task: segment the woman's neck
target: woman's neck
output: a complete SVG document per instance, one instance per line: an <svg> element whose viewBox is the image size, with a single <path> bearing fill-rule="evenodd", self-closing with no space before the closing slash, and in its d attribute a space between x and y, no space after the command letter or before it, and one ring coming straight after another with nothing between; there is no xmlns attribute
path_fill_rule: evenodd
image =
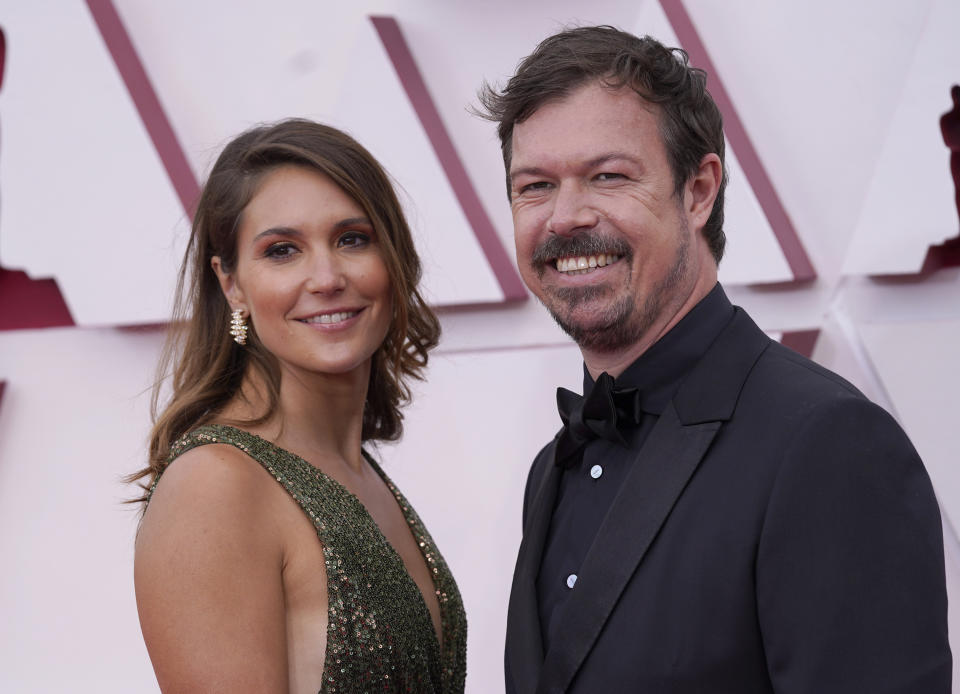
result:
<svg viewBox="0 0 960 694"><path fill-rule="evenodd" d="M370 362L346 374L319 374L291 370L282 366L277 407L263 422L251 426L244 423L263 417L269 406L268 388L265 379L256 369L248 369L239 392L221 413L220 419L237 423L246 429L310 461L317 460L339 461L351 467L362 468L361 441L363 411L369 382Z"/></svg>

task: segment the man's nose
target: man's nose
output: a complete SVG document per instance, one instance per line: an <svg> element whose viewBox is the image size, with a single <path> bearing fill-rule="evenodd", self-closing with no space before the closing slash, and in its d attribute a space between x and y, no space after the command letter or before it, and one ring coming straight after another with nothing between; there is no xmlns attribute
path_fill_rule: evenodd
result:
<svg viewBox="0 0 960 694"><path fill-rule="evenodd" d="M551 213L547 223L547 231L560 235L568 236L593 227L597 222L597 212L591 207L589 192L580 182L563 182L558 187L555 192Z"/></svg>
<svg viewBox="0 0 960 694"><path fill-rule="evenodd" d="M334 294L343 290L346 286L346 277L343 259L338 257L335 252L316 253L307 267L308 272L305 282L306 289L311 293L326 294Z"/></svg>

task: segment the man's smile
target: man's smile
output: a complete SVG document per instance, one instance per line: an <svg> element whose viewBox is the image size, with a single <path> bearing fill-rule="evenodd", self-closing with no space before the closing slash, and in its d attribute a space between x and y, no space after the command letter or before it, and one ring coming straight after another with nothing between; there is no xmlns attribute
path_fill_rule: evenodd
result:
<svg viewBox="0 0 960 694"><path fill-rule="evenodd" d="M586 231L573 236L565 236L551 235L534 249L530 259L531 265L540 277L548 270L554 270L568 277L589 273L617 262L632 255L632 250L625 240L616 236L598 233L594 231Z"/></svg>
<svg viewBox="0 0 960 694"><path fill-rule="evenodd" d="M562 257L555 260L555 266L558 272L574 274L585 274L597 268L606 266L614 263L621 259L622 255L601 253L596 255L587 255Z"/></svg>

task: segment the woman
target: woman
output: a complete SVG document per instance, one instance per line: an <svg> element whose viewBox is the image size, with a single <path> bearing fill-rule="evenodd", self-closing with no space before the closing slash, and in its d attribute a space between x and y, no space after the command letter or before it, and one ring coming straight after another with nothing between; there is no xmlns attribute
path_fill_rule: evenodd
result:
<svg viewBox="0 0 960 694"><path fill-rule="evenodd" d="M463 692L466 624L460 595L446 565L413 509L361 446L364 441L397 439L402 431L399 406L410 399L406 379L418 378L439 335L439 324L416 289L421 269L401 208L385 173L369 153L343 132L301 119L246 131L227 146L213 168L200 199L178 290L182 335L168 346L165 365L172 364L172 396L152 428L149 466L136 476L147 479L146 508L136 543L135 582L142 631L163 692Z"/></svg>

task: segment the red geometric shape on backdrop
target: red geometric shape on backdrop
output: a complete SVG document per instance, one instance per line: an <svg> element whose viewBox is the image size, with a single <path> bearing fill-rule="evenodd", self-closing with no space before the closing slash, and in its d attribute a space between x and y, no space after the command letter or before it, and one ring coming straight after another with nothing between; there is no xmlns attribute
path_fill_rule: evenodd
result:
<svg viewBox="0 0 960 694"><path fill-rule="evenodd" d="M709 90L723 117L725 134L731 145L782 250L796 282L814 280L817 274L757 152L712 61L681 0L660 0L661 5L683 48L689 55L693 64L705 70L712 80Z"/></svg>
<svg viewBox="0 0 960 694"><path fill-rule="evenodd" d="M504 248L473 186L428 90L424 80L395 18L387 16L370 16L371 20L406 93L429 140L448 180L507 302L525 300L527 293L514 265Z"/></svg>
<svg viewBox="0 0 960 694"><path fill-rule="evenodd" d="M71 326L75 324L55 280L51 279L31 279L25 272L0 268L0 304L3 308L0 312L0 330L34 329L39 328Z"/></svg>
<svg viewBox="0 0 960 694"><path fill-rule="evenodd" d="M810 329L812 330L788 331L783 333L780 340L780 343L807 358L811 358L820 334L820 329Z"/></svg>
<svg viewBox="0 0 960 694"><path fill-rule="evenodd" d="M953 108L940 117L940 126L943 139L945 144L950 150L950 170L953 181L955 193L955 203L958 214L958 223L960 223L960 85L954 85L951 90L951 97L953 101ZM931 246L928 251L920 274L930 273L943 268L960 266L960 231L957 236L949 239L942 244Z"/></svg>
<svg viewBox="0 0 960 694"><path fill-rule="evenodd" d="M5 36L3 32L2 27L0 27L0 89L2 87L4 72L5 56L6 52L5 48L6 48Z"/></svg>
<svg viewBox="0 0 960 694"><path fill-rule="evenodd" d="M920 274L929 274L941 269L953 267L960 267L960 237L955 237L946 241L942 244L931 246L928 249Z"/></svg>

